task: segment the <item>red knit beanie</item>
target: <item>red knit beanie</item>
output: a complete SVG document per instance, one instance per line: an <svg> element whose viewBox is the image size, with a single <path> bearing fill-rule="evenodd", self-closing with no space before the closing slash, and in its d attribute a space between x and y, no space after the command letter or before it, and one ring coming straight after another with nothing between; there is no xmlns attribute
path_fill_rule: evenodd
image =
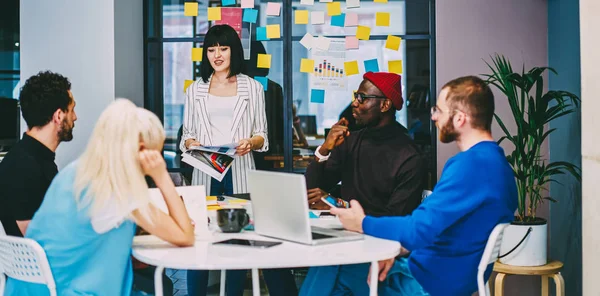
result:
<svg viewBox="0 0 600 296"><path fill-rule="evenodd" d="M396 110L402 110L403 102L401 86L401 76L397 74L384 72L368 72L363 75L363 79L369 80L372 83L389 99L391 100Z"/></svg>

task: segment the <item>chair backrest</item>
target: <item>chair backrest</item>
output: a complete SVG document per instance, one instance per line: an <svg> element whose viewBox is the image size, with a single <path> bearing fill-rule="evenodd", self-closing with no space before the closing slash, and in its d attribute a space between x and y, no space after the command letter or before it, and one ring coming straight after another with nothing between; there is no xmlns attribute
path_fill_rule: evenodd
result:
<svg viewBox="0 0 600 296"><path fill-rule="evenodd" d="M182 173L176 172L178 173L169 173L170 176L175 186L188 186L190 185L185 178Z"/></svg>
<svg viewBox="0 0 600 296"><path fill-rule="evenodd" d="M37 242L31 239L11 236L0 236L0 270L2 277L5 275L12 278L27 282L43 284L48 287L51 296L56 295L56 287L47 258L43 249ZM3 283L0 283L0 292L4 291Z"/></svg>
<svg viewBox="0 0 600 296"><path fill-rule="evenodd" d="M489 264L494 263L498 258L502 241L503 233L505 229L510 223L503 223L495 226L489 236L481 259L478 268L478 274L477 278L479 295L482 296L486 295L490 295L489 288L485 283L484 278L484 274Z"/></svg>
<svg viewBox="0 0 600 296"><path fill-rule="evenodd" d="M424 198L426 198L432 194L432 191L430 190L423 190L422 193L422 201L426 199Z"/></svg>

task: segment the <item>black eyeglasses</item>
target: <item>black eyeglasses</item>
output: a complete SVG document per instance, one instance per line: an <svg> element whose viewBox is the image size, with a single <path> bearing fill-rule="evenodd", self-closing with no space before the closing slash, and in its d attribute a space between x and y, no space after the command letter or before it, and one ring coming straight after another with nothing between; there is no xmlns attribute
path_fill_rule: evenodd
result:
<svg viewBox="0 0 600 296"><path fill-rule="evenodd" d="M383 96L369 95L357 92L354 92L353 97L354 95L354 100L357 100L361 105L364 101L364 99L374 98L379 99L387 99L387 97Z"/></svg>

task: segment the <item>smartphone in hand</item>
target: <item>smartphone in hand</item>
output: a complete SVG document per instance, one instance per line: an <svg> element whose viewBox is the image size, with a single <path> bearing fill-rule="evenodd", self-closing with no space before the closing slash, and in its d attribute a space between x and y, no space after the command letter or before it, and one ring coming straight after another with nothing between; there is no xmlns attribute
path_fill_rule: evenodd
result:
<svg viewBox="0 0 600 296"><path fill-rule="evenodd" d="M340 198L336 198L330 195L327 196L320 199L322 200L322 201L331 207L340 208L349 208L350 206L350 204L346 201Z"/></svg>

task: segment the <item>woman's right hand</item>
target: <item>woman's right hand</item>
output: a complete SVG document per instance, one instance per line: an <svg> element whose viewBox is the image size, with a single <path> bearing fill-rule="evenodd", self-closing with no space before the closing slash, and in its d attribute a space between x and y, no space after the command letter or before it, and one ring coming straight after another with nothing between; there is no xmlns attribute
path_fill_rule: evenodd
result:
<svg viewBox="0 0 600 296"><path fill-rule="evenodd" d="M186 149L189 149L190 147L197 146L201 146L201 143L197 141L194 139L187 139L184 144L185 144Z"/></svg>
<svg viewBox="0 0 600 296"><path fill-rule="evenodd" d="M159 151L147 149L144 149L139 152L139 158L143 173L149 176L155 180L157 180L162 174L167 173L166 164L163 157Z"/></svg>

